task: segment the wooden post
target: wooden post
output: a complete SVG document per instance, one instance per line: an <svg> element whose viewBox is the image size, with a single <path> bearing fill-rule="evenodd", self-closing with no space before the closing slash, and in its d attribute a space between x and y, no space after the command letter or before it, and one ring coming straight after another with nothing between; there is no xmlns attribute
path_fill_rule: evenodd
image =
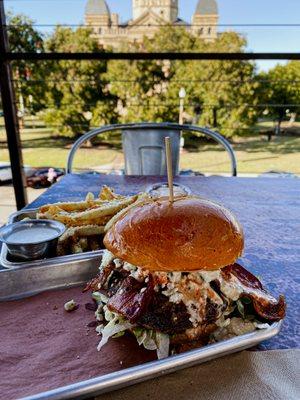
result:
<svg viewBox="0 0 300 400"><path fill-rule="evenodd" d="M168 176L169 196L169 200L172 204L174 201L174 197L173 178L172 159L172 154L170 137L166 137L165 140L166 151L167 171Z"/></svg>

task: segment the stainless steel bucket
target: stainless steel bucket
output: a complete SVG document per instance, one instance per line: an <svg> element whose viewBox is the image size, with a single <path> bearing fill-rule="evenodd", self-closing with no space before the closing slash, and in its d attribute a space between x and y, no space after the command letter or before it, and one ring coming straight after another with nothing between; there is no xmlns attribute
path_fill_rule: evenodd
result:
<svg viewBox="0 0 300 400"><path fill-rule="evenodd" d="M173 170L173 175L178 175L179 169L180 142L181 136L181 132L176 130L152 129L149 129L140 129L124 130L122 134L123 145L123 149L125 157L125 171L126 175L167 175L167 169L165 151L165 137L169 136L171 138L172 148Z"/></svg>

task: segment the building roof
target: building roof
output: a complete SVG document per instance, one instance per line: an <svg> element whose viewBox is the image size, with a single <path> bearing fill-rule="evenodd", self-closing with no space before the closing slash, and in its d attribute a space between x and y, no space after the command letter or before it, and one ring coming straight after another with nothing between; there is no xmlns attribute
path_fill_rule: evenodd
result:
<svg viewBox="0 0 300 400"><path fill-rule="evenodd" d="M88 15L110 15L110 11L108 6L105 0L88 0L88 1L85 8L85 14Z"/></svg>
<svg viewBox="0 0 300 400"><path fill-rule="evenodd" d="M218 6L216 0L199 0L197 5L195 14L206 15L214 15L218 14Z"/></svg>
<svg viewBox="0 0 300 400"><path fill-rule="evenodd" d="M173 23L176 25L184 26L188 26L190 24L180 18L177 18Z"/></svg>

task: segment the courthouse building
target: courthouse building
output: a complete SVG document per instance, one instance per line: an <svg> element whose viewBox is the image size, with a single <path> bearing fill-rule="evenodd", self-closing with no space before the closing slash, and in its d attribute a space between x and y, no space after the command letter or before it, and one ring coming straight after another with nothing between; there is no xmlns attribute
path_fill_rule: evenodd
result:
<svg viewBox="0 0 300 400"><path fill-rule="evenodd" d="M122 24L117 13L111 13L108 5L105 0L88 0L85 9L85 24L89 26L93 29L94 35L104 47L111 46L117 48L124 42L140 42L144 36L150 37L153 36L160 26L168 24L176 26L181 26L195 35L209 41L216 39L217 35L218 17L218 8L216 0L199 0L190 22L186 22L179 17L179 13L178 0L132 0L132 8L133 12L132 19Z"/></svg>

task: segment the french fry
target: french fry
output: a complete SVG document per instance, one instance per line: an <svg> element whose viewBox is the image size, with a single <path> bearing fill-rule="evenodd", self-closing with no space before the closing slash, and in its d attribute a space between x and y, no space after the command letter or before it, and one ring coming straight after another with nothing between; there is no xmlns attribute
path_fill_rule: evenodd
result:
<svg viewBox="0 0 300 400"><path fill-rule="evenodd" d="M103 200L109 200L120 199L125 198L125 196L119 195L114 193L113 189L108 187L109 186L104 185L102 188L102 189L99 194L99 198Z"/></svg>
<svg viewBox="0 0 300 400"><path fill-rule="evenodd" d="M89 192L86 196L85 202L89 203L93 203L95 199L95 198L93 193Z"/></svg>
<svg viewBox="0 0 300 400"><path fill-rule="evenodd" d="M39 219L50 219L58 221L62 223L68 227L87 226L90 225L104 225L110 220L111 216L108 216L96 219L89 219L81 221L77 221L76 219L72 218L68 215L60 214L49 216L46 214L42 214L44 215L39 215Z"/></svg>
<svg viewBox="0 0 300 400"><path fill-rule="evenodd" d="M88 226L84 226L72 227L66 230L64 234L59 238L59 243L61 244L67 242L70 238L74 241L78 239L84 237L100 235L104 233L104 226L92 225L86 225Z"/></svg>
<svg viewBox="0 0 300 400"><path fill-rule="evenodd" d="M48 212L50 208L54 206L59 208L59 209L67 212L84 211L94 206L100 206L103 204L107 204L109 200L102 200L98 199L91 201L89 198L89 201L73 202L58 203L50 204L45 205L40 207L39 212L39 214L43 214Z"/></svg>
<svg viewBox="0 0 300 400"><path fill-rule="evenodd" d="M91 221L96 222L97 220L97 224L101 225L106 223L108 219L107 217L111 217L124 208L136 201L137 196L134 196L120 200L113 200L108 203L104 204L100 207L94 208L80 212L74 212L70 213L60 212L55 215L53 215L53 219L61 222L68 226L90 225Z"/></svg>
<svg viewBox="0 0 300 400"><path fill-rule="evenodd" d="M76 254L83 253L83 249L81 247L79 243L72 243L71 248L71 250L72 254Z"/></svg>
<svg viewBox="0 0 300 400"><path fill-rule="evenodd" d="M64 256L68 254L69 254L68 248L61 243L58 243L56 253L57 256Z"/></svg>
<svg viewBox="0 0 300 400"><path fill-rule="evenodd" d="M85 226L73 228L74 230L74 236L80 237L91 236L99 235L104 233L104 226L92 225L87 225L89 226Z"/></svg>
<svg viewBox="0 0 300 400"><path fill-rule="evenodd" d="M88 250L88 241L87 237L83 237L79 239L78 243L82 250L84 252Z"/></svg>
<svg viewBox="0 0 300 400"><path fill-rule="evenodd" d="M99 250L101 249L101 245L99 239L97 237L93 236L88 238L88 245L90 249L90 250L94 251Z"/></svg>
<svg viewBox="0 0 300 400"><path fill-rule="evenodd" d="M105 226L104 231L107 232L115 223L115 222L125 214L132 208L139 204L141 204L148 199L149 199L149 195L146 193L140 193L137 197L136 201L125 208L121 210L112 217L109 220Z"/></svg>
<svg viewBox="0 0 300 400"><path fill-rule="evenodd" d="M75 248L78 254L80 245L81 249L85 248L88 251L88 238L91 237L93 238L99 236L104 233L104 226L88 225L89 226L74 227L68 228L63 235L59 238L57 250L57 255L62 256L70 253L74 255ZM81 241L81 239L86 240L86 242ZM87 245L83 245L84 242Z"/></svg>
<svg viewBox="0 0 300 400"><path fill-rule="evenodd" d="M92 192L87 194L84 201L76 202L65 202L43 205L37 214L37 218L44 219L51 219L61 222L66 225L67 229L58 242L57 251L57 255L62 255L71 254L100 249L102 245L101 235L105 233L104 227L107 230L126 210L145 198L150 196L142 194L131 196L125 196L114 193L113 189L103 186L97 199Z"/></svg>
<svg viewBox="0 0 300 400"><path fill-rule="evenodd" d="M47 204L40 207L39 213L43 214L47 212L51 208L55 206L67 212L83 211L93 207L105 204L112 200L121 199L125 199L126 196L119 195L114 193L112 189L106 186L103 186L102 190L101 190L97 199L96 200L93 193L89 192L86 197L85 201L71 202L63 202L51 204Z"/></svg>

